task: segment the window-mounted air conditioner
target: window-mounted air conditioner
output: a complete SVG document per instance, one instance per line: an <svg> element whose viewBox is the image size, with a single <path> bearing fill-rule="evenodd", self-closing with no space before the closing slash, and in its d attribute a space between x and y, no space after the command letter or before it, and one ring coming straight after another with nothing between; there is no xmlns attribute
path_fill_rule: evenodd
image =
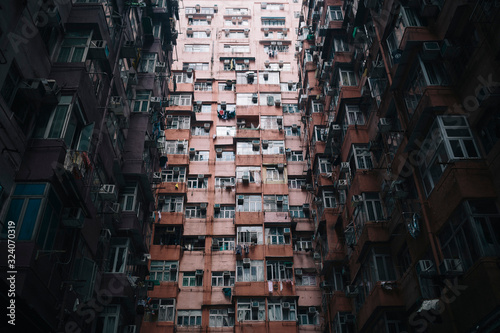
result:
<svg viewBox="0 0 500 333"><path fill-rule="evenodd" d="M117 190L115 185L111 184L105 184L100 187L99 191L99 195L103 201L116 201L117 199Z"/></svg>

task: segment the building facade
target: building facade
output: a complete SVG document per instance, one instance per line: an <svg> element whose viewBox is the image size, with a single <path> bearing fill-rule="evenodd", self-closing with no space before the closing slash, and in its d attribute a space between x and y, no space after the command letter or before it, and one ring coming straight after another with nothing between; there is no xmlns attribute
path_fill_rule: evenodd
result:
<svg viewBox="0 0 500 333"><path fill-rule="evenodd" d="M49 0L45 1L3 1L0 10L0 125L0 189L2 304L14 305L2 325L4 332L137 332L140 327L147 290L144 280L148 272L148 257L152 229L151 212L154 207L153 172L157 170L162 159L157 144L164 116L160 108L168 89L167 78L177 37L178 1L165 1L141 3L124 1ZM6 323L11 318L16 326Z"/></svg>

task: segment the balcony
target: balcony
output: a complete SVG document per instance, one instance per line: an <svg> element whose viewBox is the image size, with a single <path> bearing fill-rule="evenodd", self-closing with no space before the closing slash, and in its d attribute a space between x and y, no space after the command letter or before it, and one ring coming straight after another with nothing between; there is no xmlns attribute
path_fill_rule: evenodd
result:
<svg viewBox="0 0 500 333"><path fill-rule="evenodd" d="M183 225L184 221L185 221L184 214L183 212L161 212L161 218L158 223L164 225Z"/></svg>
<svg viewBox="0 0 500 333"><path fill-rule="evenodd" d="M359 253L358 260L360 260L368 250L371 243L379 243L388 242L391 236L388 231L387 224L386 222L366 222L364 225L358 226L361 230L356 232L360 235L357 244L359 248Z"/></svg>
<svg viewBox="0 0 500 333"><path fill-rule="evenodd" d="M179 182L180 183L168 182L164 182L160 184L155 188L157 189L159 194L178 193L176 192L182 193L186 193L187 191L187 185L188 184Z"/></svg>
<svg viewBox="0 0 500 333"><path fill-rule="evenodd" d="M237 211L239 212L235 212L234 220L234 224L237 225L261 225L264 218L264 213L262 212L243 212Z"/></svg>
<svg viewBox="0 0 500 333"><path fill-rule="evenodd" d="M233 289L233 297L246 296L258 297L259 296L268 296L269 294L267 281L262 281L258 282L236 282Z"/></svg>
<svg viewBox="0 0 500 333"><path fill-rule="evenodd" d="M341 291L333 291L333 293L327 293L323 294L327 297L327 303L329 308L329 312L330 318L335 318L338 312L352 312L351 299L346 297L345 293Z"/></svg>
<svg viewBox="0 0 500 333"><path fill-rule="evenodd" d="M265 250L265 256L268 257L292 257L293 255L293 249L291 244L283 244L281 245L266 245Z"/></svg>

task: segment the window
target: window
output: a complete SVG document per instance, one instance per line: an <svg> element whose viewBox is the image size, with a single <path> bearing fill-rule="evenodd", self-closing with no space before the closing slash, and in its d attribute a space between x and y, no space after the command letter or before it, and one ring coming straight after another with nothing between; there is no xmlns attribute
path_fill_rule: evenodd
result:
<svg viewBox="0 0 500 333"><path fill-rule="evenodd" d="M120 194L121 207L123 211L135 211L137 210L139 205L140 205L140 201L138 197L138 186L135 184L127 184L123 189Z"/></svg>
<svg viewBox="0 0 500 333"><path fill-rule="evenodd" d="M244 227L238 227L237 230L237 240L238 244L263 244L263 240L262 227L252 227L246 226Z"/></svg>
<svg viewBox="0 0 500 333"><path fill-rule="evenodd" d="M143 53L141 57L140 63L138 68L138 72L142 72L153 73L155 72L155 66L157 58L157 54L155 53Z"/></svg>
<svg viewBox="0 0 500 333"><path fill-rule="evenodd" d="M208 178L188 177L187 185L189 187L187 188L198 189L196 188L201 189L207 188L208 182Z"/></svg>
<svg viewBox="0 0 500 333"><path fill-rule="evenodd" d="M327 208L335 208L337 205L335 196L334 191L325 191L327 190L323 191L323 197L324 207Z"/></svg>
<svg viewBox="0 0 500 333"><path fill-rule="evenodd" d="M312 112L315 113L320 113L324 111L324 105L320 103L318 103L312 102Z"/></svg>
<svg viewBox="0 0 500 333"><path fill-rule="evenodd" d="M328 6L328 19L331 20L337 21L341 21L343 20L343 16L342 11L340 6Z"/></svg>
<svg viewBox="0 0 500 333"><path fill-rule="evenodd" d="M265 230L266 240L266 244L271 245L279 245L290 244L290 228L276 227L272 227L270 228L266 228Z"/></svg>
<svg viewBox="0 0 500 333"><path fill-rule="evenodd" d="M249 183L260 183L261 181L261 174L260 167L236 167L236 175L238 182L246 182L247 178Z"/></svg>
<svg viewBox="0 0 500 333"><path fill-rule="evenodd" d="M364 205L365 205L368 221L377 221L384 220L384 216L381 201L378 193L374 193L368 192L367 193L363 193Z"/></svg>
<svg viewBox="0 0 500 333"><path fill-rule="evenodd" d="M294 250L297 251L309 251L313 249L312 240L312 238L310 237L299 237L294 243ZM297 279L297 274L296 277Z"/></svg>
<svg viewBox="0 0 500 333"><path fill-rule="evenodd" d="M279 19L275 19L264 17L263 17L261 21L263 26L284 26L285 24L285 18Z"/></svg>
<svg viewBox="0 0 500 333"><path fill-rule="evenodd" d="M32 240L35 236L38 247L45 249L51 249L55 239L58 228L62 206L61 201L53 190L50 185L44 183L38 184L35 183L31 184L16 184L4 221L16 221L16 240ZM7 223L5 223L2 232L2 239L6 239L8 231Z"/></svg>
<svg viewBox="0 0 500 333"><path fill-rule="evenodd" d="M165 142L165 152L168 154L187 154L187 148L188 142L187 140L181 141L174 140L170 140Z"/></svg>
<svg viewBox="0 0 500 333"><path fill-rule="evenodd" d="M332 165L328 158L324 157L319 157L318 160L319 172L322 173L330 173L334 170L333 169Z"/></svg>
<svg viewBox="0 0 500 333"><path fill-rule="evenodd" d="M137 91L136 94L135 98L133 100L133 112L148 112L149 110L149 105L151 93L150 91Z"/></svg>
<svg viewBox="0 0 500 333"><path fill-rule="evenodd" d="M158 321L174 322L175 304L175 299L161 299L157 301L159 301L158 314Z"/></svg>
<svg viewBox="0 0 500 333"><path fill-rule="evenodd" d="M190 127L190 117L188 116L168 116L167 120L167 124L166 128L169 129L189 129Z"/></svg>
<svg viewBox="0 0 500 333"><path fill-rule="evenodd" d="M153 36L156 38L160 38L161 36L161 24L158 24L153 26Z"/></svg>
<svg viewBox="0 0 500 333"><path fill-rule="evenodd" d="M284 141L270 141L269 139L267 148L262 147L262 153L265 154L285 154Z"/></svg>
<svg viewBox="0 0 500 333"><path fill-rule="evenodd" d="M285 131L285 136L300 136L300 126L286 126L284 127Z"/></svg>
<svg viewBox="0 0 500 333"><path fill-rule="evenodd" d="M335 38L334 40L333 47L335 52L348 52L349 50L349 45L344 38Z"/></svg>
<svg viewBox="0 0 500 333"><path fill-rule="evenodd" d="M193 76L189 77L187 73L185 72L176 72L175 74L174 72L175 82L178 83L193 83Z"/></svg>
<svg viewBox="0 0 500 333"><path fill-rule="evenodd" d="M266 260L267 274L267 280L279 280L277 281L286 280L293 280L293 262L287 261L280 261Z"/></svg>
<svg viewBox="0 0 500 333"><path fill-rule="evenodd" d="M298 315L299 325L319 325L319 313L317 312L313 312L312 314L309 310L309 307L299 307L298 311ZM348 332L346 331L340 331L343 332Z"/></svg>
<svg viewBox="0 0 500 333"><path fill-rule="evenodd" d="M262 129L278 129L279 125L278 122L278 118L282 123L282 117L274 116L261 116L260 124Z"/></svg>
<svg viewBox="0 0 500 333"><path fill-rule="evenodd" d="M200 205L186 205L185 213L185 217L188 218L205 218L206 216L206 209L201 209Z"/></svg>
<svg viewBox="0 0 500 333"><path fill-rule="evenodd" d="M159 205L160 208L161 206L161 212L183 212L183 204L184 200L182 196L174 196L160 195L158 199Z"/></svg>
<svg viewBox="0 0 500 333"><path fill-rule="evenodd" d="M192 95L190 94L184 94L180 95L171 95L170 97L169 106L188 106L192 105Z"/></svg>
<svg viewBox="0 0 500 333"><path fill-rule="evenodd" d="M297 84L295 83L280 83L280 87L282 92L297 91Z"/></svg>
<svg viewBox="0 0 500 333"><path fill-rule="evenodd" d="M234 286L235 280L235 272L233 271L228 271L224 272L220 271L218 272L212 272L212 286Z"/></svg>
<svg viewBox="0 0 500 333"><path fill-rule="evenodd" d="M154 233L153 244L156 245L180 245L181 229L180 227L169 226L161 225L159 223L155 225L154 229ZM157 215L156 213L155 211L155 215Z"/></svg>
<svg viewBox="0 0 500 333"><path fill-rule="evenodd" d="M287 212L288 210L288 195L264 195L264 211L271 212Z"/></svg>
<svg viewBox="0 0 500 333"><path fill-rule="evenodd" d="M292 218L308 218L309 216L309 212L305 212L302 206L290 206L289 209L290 214Z"/></svg>
<svg viewBox="0 0 500 333"><path fill-rule="evenodd" d="M360 169L373 169L373 165L371 155L367 145L359 144L353 144L353 146L349 160L350 160L350 165L353 170Z"/></svg>
<svg viewBox="0 0 500 333"><path fill-rule="evenodd" d="M10 106L13 101L16 94L16 89L18 85L21 80L21 76L14 61L13 61L5 78L0 93L6 103Z"/></svg>
<svg viewBox="0 0 500 333"><path fill-rule="evenodd" d="M183 69L184 71L190 68L194 70L205 70L203 71L209 70L209 63L183 63Z"/></svg>
<svg viewBox="0 0 500 333"><path fill-rule="evenodd" d="M237 322L248 321L265 321L266 317L265 307L265 303L264 299L238 299L237 308Z"/></svg>
<svg viewBox="0 0 500 333"><path fill-rule="evenodd" d="M57 62L84 62L86 59L88 49L92 35L91 31L82 30L77 32L67 32L61 45L61 48L58 55Z"/></svg>
<svg viewBox="0 0 500 333"><path fill-rule="evenodd" d="M296 305L295 300L285 300L287 299L280 300L268 299L268 319L271 321L296 321Z"/></svg>
<svg viewBox="0 0 500 333"><path fill-rule="evenodd" d="M177 281L178 269L178 263L179 262L175 261L152 260L150 270L150 280L157 280L162 281L173 282Z"/></svg>
<svg viewBox="0 0 500 333"><path fill-rule="evenodd" d="M102 308L102 311L96 319L95 330L99 332L108 333L117 332L119 323L121 317L120 313L120 309L121 309L120 305L109 305Z"/></svg>
<svg viewBox="0 0 500 333"><path fill-rule="evenodd" d="M260 153L260 148L256 150L254 150L252 141L238 141L236 145L236 154L239 155L259 155ZM260 146L260 141L259 143L259 148Z"/></svg>
<svg viewBox="0 0 500 333"><path fill-rule="evenodd" d="M212 239L212 251L234 251L235 247L235 238L233 237L217 237ZM233 208L233 212L234 214L234 210Z"/></svg>
<svg viewBox="0 0 500 333"><path fill-rule="evenodd" d="M116 273L125 273L127 265L127 262L130 256L129 242L129 238L112 238L110 244L110 250L108 258L107 267L106 271Z"/></svg>
<svg viewBox="0 0 500 333"><path fill-rule="evenodd" d="M254 94L250 93L238 93L236 96L236 105L248 106L251 105L256 105L253 98Z"/></svg>
<svg viewBox="0 0 500 333"><path fill-rule="evenodd" d="M248 8L226 8L225 15L250 15L250 12Z"/></svg>
<svg viewBox="0 0 500 333"><path fill-rule="evenodd" d="M195 126L191 128L191 134L194 136L209 136L209 131L206 131L204 126Z"/></svg>
<svg viewBox="0 0 500 333"><path fill-rule="evenodd" d="M210 51L209 46L209 44L185 44L184 47L184 52L208 52Z"/></svg>
<svg viewBox="0 0 500 333"><path fill-rule="evenodd" d="M168 166L166 170L162 170L162 182L185 182L186 167L176 167Z"/></svg>
<svg viewBox="0 0 500 333"><path fill-rule="evenodd" d="M204 19L188 19L188 24L191 25L197 25L195 26L202 25L208 25L210 24L208 20Z"/></svg>
<svg viewBox="0 0 500 333"><path fill-rule="evenodd" d="M234 151L222 151L222 153L219 158L219 155L216 156L216 161L234 161L235 159L235 155Z"/></svg>
<svg viewBox="0 0 500 333"><path fill-rule="evenodd" d="M314 130L313 143L314 143L317 141L326 141L328 136L328 128L324 127L316 126L314 126Z"/></svg>
<svg viewBox="0 0 500 333"><path fill-rule="evenodd" d="M80 103L76 96L67 96L61 96L58 106L48 112L41 112L33 135L35 138L54 139L63 139L68 149L73 149L86 152L89 148L91 139L93 133L94 123L85 125L85 121Z"/></svg>
<svg viewBox="0 0 500 333"><path fill-rule="evenodd" d="M235 44L225 44L224 47L223 52L236 53L246 53L250 52L250 47L249 45ZM232 32L229 34L229 38L245 38L245 36L243 32Z"/></svg>
<svg viewBox="0 0 500 333"><path fill-rule="evenodd" d="M196 81L194 85L194 90L197 91L212 91L212 82L210 81ZM211 105L205 104L208 106L210 106ZM202 107L202 111L203 113L203 109Z"/></svg>
<svg viewBox="0 0 500 333"><path fill-rule="evenodd" d="M446 163L456 160L480 158L480 155L478 150L467 120L464 116L438 116L434 122L426 138L422 144L421 150L419 154L422 163L419 163L419 167L422 177L426 194L429 195L440 178L446 168Z"/></svg>
<svg viewBox="0 0 500 333"><path fill-rule="evenodd" d="M216 135L219 136L235 136L236 134L236 127L234 126L217 126L216 129Z"/></svg>
<svg viewBox="0 0 500 333"><path fill-rule="evenodd" d="M178 310L177 313L177 325L182 326L201 326L202 312L201 310Z"/></svg>
<svg viewBox="0 0 500 333"><path fill-rule="evenodd" d="M259 83L262 84L268 84L279 85L280 83L280 73L278 72L259 72ZM261 97L260 104L263 105L267 105L267 96L274 96L274 99L280 99L280 94L262 94L261 92ZM262 96L266 96L265 100L264 98L263 100Z"/></svg>
<svg viewBox="0 0 500 333"><path fill-rule="evenodd" d="M355 75L353 71L351 70L349 70L339 69L340 75L340 85L343 86L357 86L357 83Z"/></svg>
<svg viewBox="0 0 500 333"><path fill-rule="evenodd" d="M364 125L365 121L364 120L364 116L357 105L346 105L346 112L345 117L346 122L345 123L349 125Z"/></svg>
<svg viewBox="0 0 500 333"><path fill-rule="evenodd" d="M209 151L201 151L197 150L195 153L190 155L190 161L208 161L209 159Z"/></svg>
<svg viewBox="0 0 500 333"><path fill-rule="evenodd" d="M490 153L500 137L500 135L497 135L498 131L498 128L500 128L500 110L489 110L485 112L485 115L481 121L481 124L478 129L478 134L481 141L486 154Z"/></svg>
<svg viewBox="0 0 500 333"><path fill-rule="evenodd" d="M460 259L464 269L467 270L479 257L490 256L498 256L500 252L500 215L494 200L470 200L466 201L460 206L456 210L445 225L439 236L444 259Z"/></svg>
<svg viewBox="0 0 500 333"><path fill-rule="evenodd" d="M306 179L300 178L288 178L288 185L289 189L300 189L303 188L301 187L306 185Z"/></svg>
<svg viewBox="0 0 500 333"><path fill-rule="evenodd" d="M235 85L233 84L233 80L232 82L231 80L229 85L228 82L220 82L218 83L219 91L233 91L235 89Z"/></svg>
<svg viewBox="0 0 500 333"><path fill-rule="evenodd" d="M394 267L391 256L388 249L382 248L375 248L371 251L373 251L373 256L368 259L374 262L370 263L375 265L370 267L375 267L375 275L374 277L376 281L394 281L396 278Z"/></svg>
<svg viewBox="0 0 500 333"><path fill-rule="evenodd" d="M196 272L192 271L194 272L183 272L183 277L182 286L187 287L195 287L202 286L203 280L203 276L202 274L198 274L197 275L198 271Z"/></svg>
<svg viewBox="0 0 500 333"><path fill-rule="evenodd" d="M193 31L192 34L188 34L187 37L190 38L208 38L209 36L206 31Z"/></svg>
<svg viewBox="0 0 500 333"><path fill-rule="evenodd" d="M250 264L244 264L243 261L238 260L236 263L236 282L249 282L264 281L264 275L263 271L264 263L262 260L251 260Z"/></svg>
<svg viewBox="0 0 500 333"><path fill-rule="evenodd" d="M301 151L293 151L288 154L287 155L287 161L291 162L304 161L303 152Z"/></svg>
<svg viewBox="0 0 500 333"><path fill-rule="evenodd" d="M267 166L269 167L265 167L266 173L266 182L280 182L284 180L284 176L283 172L284 171L280 172L277 167L273 167Z"/></svg>
<svg viewBox="0 0 500 333"><path fill-rule="evenodd" d="M209 327L230 327L234 326L234 312L232 315L228 313L228 309L210 309L209 314Z"/></svg>
<svg viewBox="0 0 500 333"><path fill-rule="evenodd" d="M317 273L315 272L307 272L303 270L302 269L302 274L298 275L297 274L295 275L296 281L297 286L316 286L317 284Z"/></svg>
<svg viewBox="0 0 500 333"><path fill-rule="evenodd" d="M300 112L298 106L299 105L293 104L282 104L283 113L298 113Z"/></svg>
<svg viewBox="0 0 500 333"><path fill-rule="evenodd" d="M238 195L238 200L237 211L242 212L258 212L262 211L262 200L260 195L243 195L243 200L240 201L240 199L241 195Z"/></svg>

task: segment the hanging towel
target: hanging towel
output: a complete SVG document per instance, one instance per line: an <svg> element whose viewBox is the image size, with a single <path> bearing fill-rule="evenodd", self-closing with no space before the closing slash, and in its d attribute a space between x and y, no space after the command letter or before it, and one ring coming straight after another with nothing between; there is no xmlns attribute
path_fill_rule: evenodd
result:
<svg viewBox="0 0 500 333"><path fill-rule="evenodd" d="M272 293L273 291L273 283L272 281L268 281L268 287L269 293Z"/></svg>
<svg viewBox="0 0 500 333"><path fill-rule="evenodd" d="M280 281L280 291L284 290L283 289L283 283L284 282Z"/></svg>

